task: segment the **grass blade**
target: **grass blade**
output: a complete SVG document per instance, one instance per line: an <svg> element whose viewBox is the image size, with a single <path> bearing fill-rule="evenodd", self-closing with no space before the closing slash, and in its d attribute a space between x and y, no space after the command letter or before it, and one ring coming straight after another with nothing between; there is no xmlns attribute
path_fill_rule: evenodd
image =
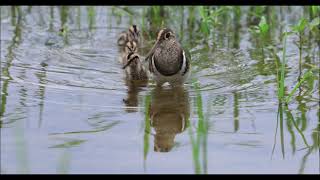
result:
<svg viewBox="0 0 320 180"><path fill-rule="evenodd" d="M312 70L310 70L306 72L300 80L291 91L287 97L286 98L285 102L288 103L289 103L292 98L293 95L296 91L307 78L313 75Z"/></svg>

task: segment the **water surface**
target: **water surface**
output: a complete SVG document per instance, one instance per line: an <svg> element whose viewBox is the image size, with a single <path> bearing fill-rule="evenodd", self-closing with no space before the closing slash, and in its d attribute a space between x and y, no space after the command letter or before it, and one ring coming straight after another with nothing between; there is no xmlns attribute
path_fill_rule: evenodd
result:
<svg viewBox="0 0 320 180"><path fill-rule="evenodd" d="M174 89L166 88L160 89L155 87L154 82L138 83L126 82L118 58L120 54L116 43L119 33L127 29L131 23L135 23L144 30L142 55L145 55L152 45L158 29L146 22L157 22L142 13L148 13L151 7L133 7L127 8L137 14L132 17L118 7L44 7L1 7L1 173L315 173L319 174L319 70L315 75L313 83L302 86L287 107L279 106L277 94L276 65L274 57L269 55L262 55L261 49L248 31L248 19L245 14L234 23L228 23L215 29L215 34L205 39L199 28L188 25L190 7L166 7L171 14L165 23L175 31L181 43L191 54L192 73L190 78L183 88ZM310 69L310 64L319 67L319 48L314 37L309 38L302 55L304 64L299 70L299 49L295 44L296 36L289 36L287 46L286 86L288 92L296 84L299 74ZM298 22L299 18L305 16L304 7L273 7L279 24L272 29L271 40L279 57L282 55L282 43L280 36L284 29ZM241 7L245 13L250 7Z"/></svg>

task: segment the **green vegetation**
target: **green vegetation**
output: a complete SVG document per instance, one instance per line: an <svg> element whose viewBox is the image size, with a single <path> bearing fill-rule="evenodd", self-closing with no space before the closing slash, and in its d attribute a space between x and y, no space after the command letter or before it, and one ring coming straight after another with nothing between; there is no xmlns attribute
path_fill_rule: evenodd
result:
<svg viewBox="0 0 320 180"><path fill-rule="evenodd" d="M1 19L4 25L11 27L3 30L8 37L3 38L1 62L1 95L0 128L9 128L17 126L13 134L17 151L18 171L25 173L32 172L28 157L28 141L23 120L29 119L31 127L36 126L40 129L49 124L43 121L51 107L45 107L53 100L53 94L58 94L60 90L52 89L67 86L71 89L81 89L82 93L89 94L95 90L105 90L104 77L96 77L92 75L102 72L107 78L116 74L116 67L111 67L111 71L104 69L108 64L99 69L97 59L107 60L115 54L117 50L94 49L100 42L103 48L110 48L99 38L112 35L116 35L131 24L137 24L141 31L143 49L139 51L144 55L155 41L158 31L165 26L174 30L182 46L186 47L186 53L192 57L192 75L193 81L189 81L186 86L190 92L194 106L188 123L187 144L191 148L194 172L198 174L208 173L208 149L213 141L208 141L209 124L211 125L211 116L216 115L218 123L224 123L222 132L216 126L210 126L210 133L228 133L234 136L247 132L250 127L245 124L248 119L259 119L253 114L257 110L278 110L277 116L270 116L270 122L276 124L274 144L272 148L272 155L276 152L278 139L279 143L279 151L284 159L290 157L289 149L292 154L301 153L301 164L297 172L304 173L307 161L311 154L319 150L320 124L320 108L314 104L318 103L320 94L319 62L320 26L320 6L311 6L301 7L299 12L293 7L252 6L248 7L216 6L196 6L108 7L69 7L65 6L55 7L43 7L48 13L38 13L39 7L26 7L12 6L1 12ZM142 118L144 132L141 136L143 164L145 170L151 146L150 105L151 98L148 92L140 96L144 101L144 119ZM50 146L49 150L62 152L58 160L57 172L69 173L72 157L69 148L81 146L87 141L81 138ZM44 58L47 63L24 59L24 51L30 46L40 47L46 33L53 34L61 39L50 41L51 45L58 41L71 49L50 49L54 46L41 48L39 58ZM52 133L48 135L71 136L95 135L113 128L121 123L121 119L110 121L107 125L81 130L76 128L66 132ZM67 53L77 48L81 49L67 58L50 59L58 53ZM30 16L39 27L36 33L31 31ZM77 84L91 79L92 89ZM84 97L77 90L72 98ZM148 91L154 87L150 85L142 91ZM287 16L292 11L296 11L295 16ZM122 91L124 87L116 87L112 89ZM31 119L39 119L39 123L33 123ZM265 109L260 107L261 103L269 107ZM28 83L40 84L31 87ZM181 143L174 152L185 144ZM25 57L32 57L33 51ZM95 87L95 82L103 82ZM36 113L36 118L28 117ZM260 91L268 88L272 89L269 91ZM88 77L81 76L88 72ZM85 67L88 61L90 67ZM0 171L7 171L6 167ZM82 98L81 103L87 99ZM23 111L21 115L16 112ZM34 107L40 108L34 111Z"/></svg>
<svg viewBox="0 0 320 180"><path fill-rule="evenodd" d="M197 174L207 173L207 146L208 126L208 122L207 118L204 117L203 108L203 103L200 91L200 86L199 82L195 81L193 81L193 86L196 92L196 103L198 120L197 124L196 133L196 138L193 131L192 130L192 125L189 126L188 130L190 138L192 149L192 153L195 171L196 175ZM190 122L187 124L191 124ZM202 155L202 159L201 157L200 155Z"/></svg>
<svg viewBox="0 0 320 180"><path fill-rule="evenodd" d="M145 104L144 102L145 108L145 118L144 125L145 125L143 141L144 142L143 151L143 166L145 170L146 168L146 164L147 156L149 151L150 135L151 130L150 123L150 114L149 109L151 101L151 96L149 95L147 95L145 99Z"/></svg>
<svg viewBox="0 0 320 180"><path fill-rule="evenodd" d="M266 18L263 16L262 16L260 21L258 25L254 26L253 26L248 30L251 32L257 37L255 38L259 38L259 40L256 40L260 42L261 42L262 54L264 57L264 47L268 37L269 26L266 21Z"/></svg>

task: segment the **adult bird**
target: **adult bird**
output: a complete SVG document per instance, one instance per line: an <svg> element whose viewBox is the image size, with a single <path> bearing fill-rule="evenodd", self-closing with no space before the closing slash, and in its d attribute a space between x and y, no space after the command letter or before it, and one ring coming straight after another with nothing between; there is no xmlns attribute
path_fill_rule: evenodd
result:
<svg viewBox="0 0 320 180"><path fill-rule="evenodd" d="M166 81L172 86L179 86L183 85L185 81L186 81L190 74L190 58L186 56L186 54L184 50L176 38L175 34L172 30L168 28L163 28L165 29L160 30L157 36L157 39L154 45L150 51L147 55L145 59L147 62L149 70L152 74L152 78L154 79L158 86L162 86Z"/></svg>

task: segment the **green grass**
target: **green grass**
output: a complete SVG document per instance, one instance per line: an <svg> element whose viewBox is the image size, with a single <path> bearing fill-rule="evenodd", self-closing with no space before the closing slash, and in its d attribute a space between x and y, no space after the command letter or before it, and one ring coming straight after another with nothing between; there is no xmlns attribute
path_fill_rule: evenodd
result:
<svg viewBox="0 0 320 180"><path fill-rule="evenodd" d="M15 49L16 48L18 48L21 42L22 35L23 37L21 26L22 28L22 16L21 12L20 7L13 7L12 9L11 7L12 13L11 21L14 25L14 28L13 33L12 42L8 47L7 49L8 53L6 56L7 61L6 62L2 67L1 72L3 77L9 77L6 79L0 81L4 82L1 85L1 92L2 90L1 99L1 105L0 118L2 119L6 110L6 108L8 92L9 81L13 79L10 74L10 69L15 56L16 56Z"/></svg>
<svg viewBox="0 0 320 180"><path fill-rule="evenodd" d="M280 102L282 102L285 94L285 73L286 57L286 45L287 35L288 34L284 33L283 42L283 46L282 59L280 71L280 79L278 78L279 79L278 84L278 100L279 98Z"/></svg>
<svg viewBox="0 0 320 180"><path fill-rule="evenodd" d="M305 18L301 18L298 23L298 24L293 27L292 28L292 32L296 33L297 34L298 34L299 39L298 43L299 53L299 70L301 73L302 65L302 54L303 38L305 29L308 23L306 19ZM299 78L300 80L300 77Z"/></svg>
<svg viewBox="0 0 320 180"><path fill-rule="evenodd" d="M207 120L204 116L203 109L203 105L202 98L200 90L200 86L199 82L194 81L193 84L194 88L196 92L196 99L195 99L197 110L198 122L196 132L196 137L195 137L193 132L192 131L192 127L191 123L189 122L190 125L188 129L189 134L192 148L192 154L194 166L194 170L196 174L200 174L207 173L207 144L208 124ZM201 160L201 156L202 154L202 158ZM202 166L201 164L202 161Z"/></svg>
<svg viewBox="0 0 320 180"><path fill-rule="evenodd" d="M312 69L311 69L304 74L303 75L301 78L298 78L298 81L294 87L287 96L286 94L285 96L285 74L287 61L286 56L286 49L287 37L289 33L285 32L283 35L283 48L281 64L280 71L280 76L277 70L277 83L278 98L280 103L288 103L292 100L294 96L293 96L296 91L302 84L305 81L309 78L313 76ZM276 62L277 69L278 69L279 67L277 59ZM278 57L276 57L274 58L278 59Z"/></svg>
<svg viewBox="0 0 320 180"><path fill-rule="evenodd" d="M312 76L313 76L312 70L307 71L305 74L304 74L300 80L301 81L298 81L294 87L285 99L285 102L288 103L291 101L294 94L301 85L306 79L311 77Z"/></svg>
<svg viewBox="0 0 320 180"><path fill-rule="evenodd" d="M294 94L304 81L313 76L312 69L308 70L302 77L298 79L298 81L294 87L287 96L286 94L285 96L285 74L287 61L286 56L286 49L287 37L290 33L285 32L283 35L283 48L281 64L280 70L278 70L279 66L279 59L280 58L276 57L277 74L277 86L279 103L278 110L277 121L277 125L279 122L280 126L280 136L281 150L283 157L284 158L285 158L284 135L284 129L283 125L284 121L284 111L286 112L287 122L287 126L289 131L291 135L291 144L293 148L293 152L294 152L295 146L295 141L294 132L291 125L295 128L295 129L300 135L306 147L308 148L310 147L302 131L303 130L298 127L296 120L295 122L294 118L289 109L288 104L293 98ZM273 147L272 154L274 153L276 141Z"/></svg>
<svg viewBox="0 0 320 180"><path fill-rule="evenodd" d="M95 25L96 13L95 8L92 6L91 6L87 7L88 24L89 23L88 25L90 31L91 30L92 30Z"/></svg>
<svg viewBox="0 0 320 180"><path fill-rule="evenodd" d="M265 52L265 47L268 40L268 35L270 28L266 20L265 16L261 16L260 19L260 21L258 25L254 25L249 28L249 31L255 36L256 40L261 47L263 58L264 59L266 58L264 56Z"/></svg>
<svg viewBox="0 0 320 180"><path fill-rule="evenodd" d="M144 168L145 170L146 168L146 164L147 156L149 151L150 141L150 134L151 130L150 123L150 114L149 110L151 99L150 95L147 95L145 98L145 128L143 140L144 143L142 144L144 145L143 148Z"/></svg>
<svg viewBox="0 0 320 180"><path fill-rule="evenodd" d="M209 22L208 13L206 9L208 7L202 6L199 7L200 16L202 19L200 29L201 27L201 32L204 33L205 36L208 37L210 33L209 26Z"/></svg>

